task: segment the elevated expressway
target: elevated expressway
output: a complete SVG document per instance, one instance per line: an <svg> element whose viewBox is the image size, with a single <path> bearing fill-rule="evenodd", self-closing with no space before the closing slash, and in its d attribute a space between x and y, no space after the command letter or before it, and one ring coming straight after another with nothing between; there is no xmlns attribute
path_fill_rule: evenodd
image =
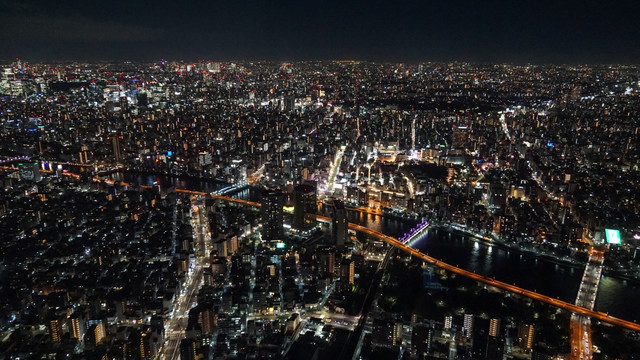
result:
<svg viewBox="0 0 640 360"><path fill-rule="evenodd" d="M577 305L589 309L593 309L602 271L604 259L604 252L592 249L589 251L589 259L586 265L575 303ZM570 327L571 341L571 360L592 360L591 330L591 318L573 313L571 319Z"/></svg>
<svg viewBox="0 0 640 360"><path fill-rule="evenodd" d="M436 259L404 244L396 238L354 223L348 223L349 228L366 234L388 243L413 256L417 257L430 264L448 271L485 284L493 287L536 300L570 311L577 315L584 316L599 320L634 331L640 331L640 324L611 316L606 313L598 311L557 299L493 279L455 266ZM212 198L246 205L255 207L259 207L261 203L233 198L228 196L211 194L204 192L195 191L183 189L176 189L176 192L189 194L197 196L209 196ZM330 218L320 215L314 215L317 221L328 223ZM120 183L125 186L130 186L130 184L124 183ZM105 181L102 179L93 179L97 181ZM140 186L144 188L149 188L149 186Z"/></svg>

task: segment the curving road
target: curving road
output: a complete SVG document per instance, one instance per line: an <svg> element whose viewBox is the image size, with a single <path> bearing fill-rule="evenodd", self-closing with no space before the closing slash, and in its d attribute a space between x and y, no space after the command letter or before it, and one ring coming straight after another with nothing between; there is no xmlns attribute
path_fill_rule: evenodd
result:
<svg viewBox="0 0 640 360"><path fill-rule="evenodd" d="M509 284L459 268L455 266L436 259L406 245L395 238L377 231L352 223L347 224L351 229L362 232L386 242L410 254L419 258L428 263L448 271L486 284L497 288L547 303L572 312L579 315L587 316L593 318L634 331L640 331L640 324L610 316L606 313L593 310L557 299ZM230 197L221 195L213 195L208 193L183 189L176 189L176 192L202 196L209 196L212 198L258 207L262 204L259 203ZM314 215L317 220L323 222L329 222L329 218L321 215ZM94 178L95 181L105 181L102 179L98 179ZM67 175L78 176L75 174L67 173ZM122 185L128 186L130 184L122 183Z"/></svg>

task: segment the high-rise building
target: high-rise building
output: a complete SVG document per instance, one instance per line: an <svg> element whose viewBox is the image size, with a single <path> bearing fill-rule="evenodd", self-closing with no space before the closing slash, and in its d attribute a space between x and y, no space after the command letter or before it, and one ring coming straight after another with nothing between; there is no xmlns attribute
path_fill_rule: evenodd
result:
<svg viewBox="0 0 640 360"><path fill-rule="evenodd" d="M444 319L444 329L446 330L450 330L452 329L453 317L450 315L446 315Z"/></svg>
<svg viewBox="0 0 640 360"><path fill-rule="evenodd" d="M341 200L334 200L333 205L333 211L331 223L332 242L339 248L344 247L348 238L348 224L346 216L346 210L344 204Z"/></svg>
<svg viewBox="0 0 640 360"><path fill-rule="evenodd" d="M343 290L347 290L351 288L355 281L355 262L350 259L343 259L340 264L340 282L342 286Z"/></svg>
<svg viewBox="0 0 640 360"><path fill-rule="evenodd" d="M316 190L313 186L306 184L302 184L295 187L293 192L294 204L293 222L292 227L299 231L307 231L311 229L315 226L315 220L312 214L315 214L317 206L316 203Z"/></svg>
<svg viewBox="0 0 640 360"><path fill-rule="evenodd" d="M113 134L109 137L111 144L113 157L116 162L120 162L123 158L122 149L122 136Z"/></svg>
<svg viewBox="0 0 640 360"><path fill-rule="evenodd" d="M89 150L87 145L82 145L79 152L78 157L80 163L87 163L89 162L88 157L88 150Z"/></svg>
<svg viewBox="0 0 640 360"><path fill-rule="evenodd" d="M62 338L62 323L59 318L55 317L57 318L51 318L48 323L48 328L50 337L52 342L57 343L57 342L61 342Z"/></svg>
<svg viewBox="0 0 640 360"><path fill-rule="evenodd" d="M369 195L368 191L366 187L362 187L358 189L358 205L364 207L368 207L369 205Z"/></svg>
<svg viewBox="0 0 640 360"><path fill-rule="evenodd" d="M100 343L102 339L106 336L106 330L105 326L103 322L98 322L100 323L97 323L94 329L94 337L95 343L96 345Z"/></svg>
<svg viewBox="0 0 640 360"><path fill-rule="evenodd" d="M507 195L507 190L505 186L500 182L492 182L489 187L489 205L493 207L500 207L506 205Z"/></svg>
<svg viewBox="0 0 640 360"><path fill-rule="evenodd" d="M205 334L212 334L215 329L216 321L216 315L211 308L207 307L200 311L199 316L199 322L201 326L202 332Z"/></svg>
<svg viewBox="0 0 640 360"><path fill-rule="evenodd" d="M262 192L261 202L262 222L262 239L267 241L274 240L281 240L284 236L283 226L284 216L283 212L284 198L284 194L278 190L266 190Z"/></svg>
<svg viewBox="0 0 640 360"><path fill-rule="evenodd" d="M518 342L521 348L527 350L531 350L533 346L535 331L534 325L530 324L521 323L518 328Z"/></svg>
<svg viewBox="0 0 640 360"><path fill-rule="evenodd" d="M77 341L82 341L84 337L85 331L85 321L84 317L80 311L76 311L70 316L68 320L68 324L70 331L70 337L79 340Z"/></svg>
<svg viewBox="0 0 640 360"><path fill-rule="evenodd" d="M328 274L332 276L335 274L335 251L331 248L328 247L320 249L319 254L320 252L319 259L319 272L322 274Z"/></svg>
<svg viewBox="0 0 640 360"><path fill-rule="evenodd" d="M500 319L498 318L491 318L489 322L489 331L488 335L490 336L497 337L500 335Z"/></svg>
<svg viewBox="0 0 640 360"><path fill-rule="evenodd" d="M462 331L463 335L467 338L471 338L471 337L473 333L473 326L474 318L473 314L464 314Z"/></svg>

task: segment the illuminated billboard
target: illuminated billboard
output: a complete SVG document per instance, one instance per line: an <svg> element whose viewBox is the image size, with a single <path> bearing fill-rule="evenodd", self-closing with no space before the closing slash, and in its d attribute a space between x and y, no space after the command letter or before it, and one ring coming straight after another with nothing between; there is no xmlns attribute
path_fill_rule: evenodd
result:
<svg viewBox="0 0 640 360"><path fill-rule="evenodd" d="M605 229L605 235L607 243L612 244L620 244L621 242L621 237L620 232L619 230L611 229Z"/></svg>
<svg viewBox="0 0 640 360"><path fill-rule="evenodd" d="M284 249L285 247L285 243L283 242L277 242L276 244L276 248L279 249Z"/></svg>

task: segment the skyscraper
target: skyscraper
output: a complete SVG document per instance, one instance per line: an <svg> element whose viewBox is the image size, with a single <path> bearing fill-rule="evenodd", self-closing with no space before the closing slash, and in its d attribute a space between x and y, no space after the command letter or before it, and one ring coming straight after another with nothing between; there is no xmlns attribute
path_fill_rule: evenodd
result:
<svg viewBox="0 0 640 360"><path fill-rule="evenodd" d="M331 223L332 242L339 248L344 247L347 239L348 239L348 225L346 217L346 210L344 204L341 200L334 200L333 205L333 211Z"/></svg>
<svg viewBox="0 0 640 360"><path fill-rule="evenodd" d="M114 134L109 137L111 143L112 151L114 159L116 162L120 162L122 159L122 143L121 145L122 138L121 136Z"/></svg>
<svg viewBox="0 0 640 360"><path fill-rule="evenodd" d="M315 224L315 221L312 215L316 212L317 205L316 204L316 189L310 185L306 184L302 184L295 187L293 193L294 201L293 228L299 231L307 231L313 228Z"/></svg>
<svg viewBox="0 0 640 360"><path fill-rule="evenodd" d="M261 202L262 222L263 227L262 230L262 239L267 241L274 240L278 240L282 239L284 235L283 226L283 216L284 194L278 190L266 190L262 192Z"/></svg>

